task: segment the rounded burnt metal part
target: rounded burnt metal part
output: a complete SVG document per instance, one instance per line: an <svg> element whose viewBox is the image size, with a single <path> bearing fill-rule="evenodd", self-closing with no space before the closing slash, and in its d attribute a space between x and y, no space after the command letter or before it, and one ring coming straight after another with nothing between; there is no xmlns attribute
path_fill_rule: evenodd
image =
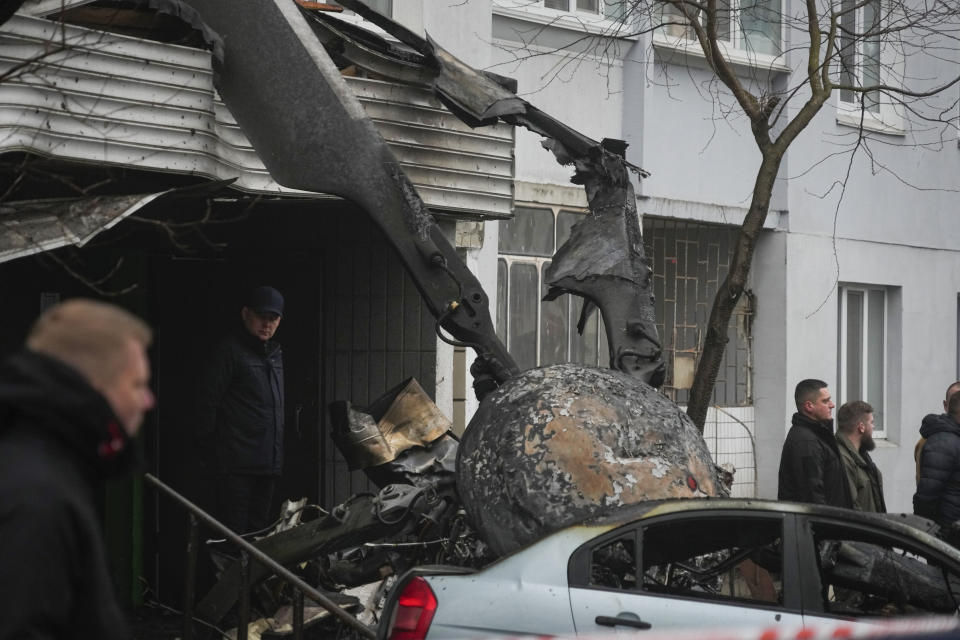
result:
<svg viewBox="0 0 960 640"><path fill-rule="evenodd" d="M509 553L549 533L590 516L606 513L628 504L661 498L718 496L719 487L715 466L705 442L691 420L678 406L645 383L614 370L564 364L524 371L484 398L461 439L457 462L457 487L467 514L486 541L499 554Z"/></svg>

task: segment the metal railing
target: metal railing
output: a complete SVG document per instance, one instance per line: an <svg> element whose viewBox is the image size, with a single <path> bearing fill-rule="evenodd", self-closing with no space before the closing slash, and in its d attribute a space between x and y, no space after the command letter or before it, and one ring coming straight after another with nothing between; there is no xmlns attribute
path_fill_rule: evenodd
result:
<svg viewBox="0 0 960 640"><path fill-rule="evenodd" d="M151 474L147 473L143 475L147 482L189 511L189 534L186 552L187 567L185 576L183 640L193 640L193 614L195 595L196 568L199 544L199 525L200 521L235 544L240 549L239 566L240 572L237 640L247 640L248 627L250 620L250 568L253 561L259 562L276 575L294 588L293 621L293 633L297 640L302 639L304 620L304 595L309 597L363 637L372 639L376 637L376 632L345 610L324 594L305 582L299 577L218 521L199 507Z"/></svg>

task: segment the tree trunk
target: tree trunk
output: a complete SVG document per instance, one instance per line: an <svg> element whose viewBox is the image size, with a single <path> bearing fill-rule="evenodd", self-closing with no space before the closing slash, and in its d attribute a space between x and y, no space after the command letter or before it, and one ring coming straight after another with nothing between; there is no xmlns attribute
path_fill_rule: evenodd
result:
<svg viewBox="0 0 960 640"><path fill-rule="evenodd" d="M728 328L732 314L745 288L755 247L769 210L771 195L783 154L775 145L764 155L756 178L751 205L741 227L727 276L719 287L713 303L705 337L690 394L687 413L702 434L707 412L711 402L712 394L728 339Z"/></svg>

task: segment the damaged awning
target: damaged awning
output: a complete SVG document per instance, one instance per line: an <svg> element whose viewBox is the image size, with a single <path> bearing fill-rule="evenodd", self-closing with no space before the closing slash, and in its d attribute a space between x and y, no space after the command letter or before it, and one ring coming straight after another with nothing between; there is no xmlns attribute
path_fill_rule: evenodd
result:
<svg viewBox="0 0 960 640"><path fill-rule="evenodd" d="M236 180L234 187L244 192L314 198L313 194L281 186L274 180L214 88L210 51L136 38L57 22L17 13L0 28L0 125L0 152L28 152L70 161L130 167ZM513 200L513 128L505 124L476 131L451 116L426 86L350 76L346 81L426 203L435 212L473 218L509 217Z"/></svg>
<svg viewBox="0 0 960 640"><path fill-rule="evenodd" d="M0 263L70 245L81 247L100 233L109 229L132 214L157 201L177 198L210 195L231 183L227 180L145 194L26 200L0 203Z"/></svg>

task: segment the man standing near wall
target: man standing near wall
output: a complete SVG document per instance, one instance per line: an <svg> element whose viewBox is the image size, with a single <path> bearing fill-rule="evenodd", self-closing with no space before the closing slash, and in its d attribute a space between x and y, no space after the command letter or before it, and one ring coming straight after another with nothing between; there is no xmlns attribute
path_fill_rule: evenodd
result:
<svg viewBox="0 0 960 640"><path fill-rule="evenodd" d="M960 521L960 391L950 397L945 415L928 414L923 420L920 433L926 440L921 452L917 490L913 497L914 513L934 520L946 528Z"/></svg>
<svg viewBox="0 0 960 640"><path fill-rule="evenodd" d="M103 481L133 470L136 459L132 439L155 400L149 388L150 369L146 353L152 333L142 321L116 306L89 300L71 299L48 309L36 321L27 338L26 349L6 359L0 366L0 635L0 639L29 638L92 638L110 640L130 637L111 581L98 508Z"/></svg>
<svg viewBox="0 0 960 640"><path fill-rule="evenodd" d="M284 310L284 298L276 289L262 285L249 293L241 310L241 325L219 344L200 384L196 429L201 458L214 475L216 497L215 516L238 535L261 530L271 523L271 508L276 482L282 471L284 420L284 384L282 350L273 339Z"/></svg>
<svg viewBox="0 0 960 640"><path fill-rule="evenodd" d="M874 414L872 406L860 400L846 403L839 408L837 415L837 432L836 437L846 476L849 482L854 508L861 511L886 513L882 484L882 476L869 454L875 447L875 442L872 436L874 428Z"/></svg>
<svg viewBox="0 0 960 640"><path fill-rule="evenodd" d="M920 460L923 447L926 441L922 434L915 446L914 455L916 466L916 479L919 483L920 473ZM949 386L946 391L943 403L943 409L944 415L948 414L948 403L952 395L960 390L960 381L956 381Z"/></svg>
<svg viewBox="0 0 960 640"><path fill-rule="evenodd" d="M849 485L844 472L838 445L833 433L832 411L835 406L825 381L807 378L796 385L795 400L797 411L792 418L792 425L783 446L779 471L778 499L829 505L849 508L853 506Z"/></svg>

